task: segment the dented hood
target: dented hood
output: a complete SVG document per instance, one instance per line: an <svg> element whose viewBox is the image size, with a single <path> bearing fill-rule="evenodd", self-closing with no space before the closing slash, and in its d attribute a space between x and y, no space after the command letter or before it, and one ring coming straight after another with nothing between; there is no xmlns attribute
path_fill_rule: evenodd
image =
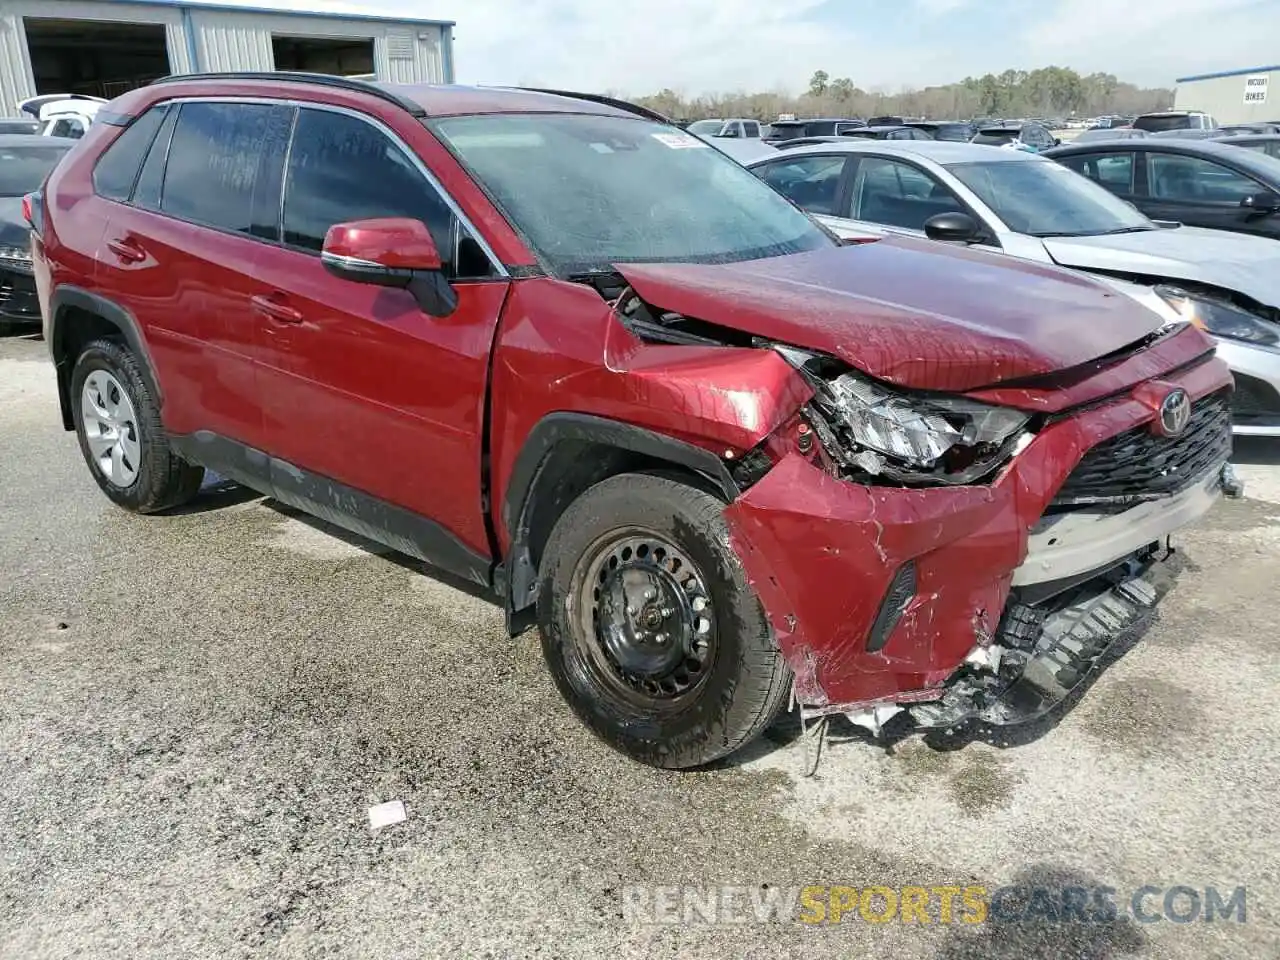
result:
<svg viewBox="0 0 1280 960"><path fill-rule="evenodd" d="M1160 327L1161 317L1103 284L1073 272L939 243L897 238L776 258L725 264L619 264L616 268L643 299L661 309L801 347L834 354L862 372L899 385L921 389L965 391L1013 379L1039 376L1086 363L1140 341Z"/></svg>

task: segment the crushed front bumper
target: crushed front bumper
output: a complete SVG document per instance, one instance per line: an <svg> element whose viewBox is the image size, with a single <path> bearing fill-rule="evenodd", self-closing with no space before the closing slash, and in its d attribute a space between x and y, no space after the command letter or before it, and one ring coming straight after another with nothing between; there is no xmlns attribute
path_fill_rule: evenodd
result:
<svg viewBox="0 0 1280 960"><path fill-rule="evenodd" d="M1028 671L1043 638L1059 636L1048 617L1058 604L1097 594L1099 616L1113 620L1109 637L1123 632L1119 603L1145 610L1160 598L1140 585L1155 565L1156 545L1204 513L1217 498L1230 441L1227 421L1210 428L1220 446L1192 461L1161 460L1156 485L1168 493L1130 503L1064 506L1058 492L1092 468L1087 457L1106 441L1137 454L1147 464L1169 453L1168 445L1146 443L1155 414L1149 390L1139 389L1053 420L989 485L923 489L867 486L836 478L792 452L725 510L732 540L796 678L795 695L808 712L859 714L882 707L943 705L960 679L975 669L1009 680L999 669L1004 635L1022 607L1036 607L1041 629L1014 646ZM1186 391L1196 403L1224 405L1231 376L1222 361L1212 359L1163 380ZM1195 463L1195 475L1167 483L1180 462ZM937 712L938 718L957 715L955 709ZM1018 655L1004 665L1018 667Z"/></svg>

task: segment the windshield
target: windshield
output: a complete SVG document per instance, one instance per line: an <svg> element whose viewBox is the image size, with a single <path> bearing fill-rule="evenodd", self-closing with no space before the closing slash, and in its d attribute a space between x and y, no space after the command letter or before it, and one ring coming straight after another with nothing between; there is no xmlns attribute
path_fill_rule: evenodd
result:
<svg viewBox="0 0 1280 960"><path fill-rule="evenodd" d="M999 145L1007 144L1018 138L1020 132L1014 128L1009 130L982 131L973 137L971 142L976 144Z"/></svg>
<svg viewBox="0 0 1280 960"><path fill-rule="evenodd" d="M39 189L50 171L67 151L67 147L43 146L30 146L12 147L0 146L0 197L19 197Z"/></svg>
<svg viewBox="0 0 1280 960"><path fill-rule="evenodd" d="M686 128L689 132L700 135L709 135L713 136L719 134L724 125L724 121L720 120L700 120L691 124Z"/></svg>
<svg viewBox="0 0 1280 960"><path fill-rule="evenodd" d="M616 262L671 261L707 263L742 261L813 250L836 242L798 209L738 163L694 136L666 125L626 116L548 115L477 115L440 119L431 124L529 242L545 266L560 276L607 270Z"/></svg>
<svg viewBox="0 0 1280 960"><path fill-rule="evenodd" d="M1060 236L1086 236L1156 229L1150 220L1131 206L1085 177L1051 161L1027 159L1024 163L1012 160L948 165L950 172L981 199L1012 231L1039 237Z"/></svg>
<svg viewBox="0 0 1280 960"><path fill-rule="evenodd" d="M803 122L776 122L770 125L768 137L772 139L789 139L805 136L807 125Z"/></svg>
<svg viewBox="0 0 1280 960"><path fill-rule="evenodd" d="M1153 132L1190 129L1192 125L1191 117L1187 115L1171 115L1165 116L1156 115L1138 117L1133 123L1133 128Z"/></svg>

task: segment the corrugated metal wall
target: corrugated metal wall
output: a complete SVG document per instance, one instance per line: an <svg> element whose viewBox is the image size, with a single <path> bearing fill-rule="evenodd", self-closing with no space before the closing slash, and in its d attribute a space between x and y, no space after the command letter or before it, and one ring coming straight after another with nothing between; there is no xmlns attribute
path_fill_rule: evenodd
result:
<svg viewBox="0 0 1280 960"><path fill-rule="evenodd" d="M181 13L178 8L91 0L0 0L0 115L16 114L16 104L36 93L23 18L30 17L163 24L166 29L166 44L170 65L174 72L191 72Z"/></svg>
<svg viewBox="0 0 1280 960"><path fill-rule="evenodd" d="M1210 113L1221 125L1256 121L1270 121L1280 119L1280 71L1260 71L1255 74L1239 74L1192 81L1178 84L1175 99L1175 108L1179 110L1198 110ZM1258 104L1245 104L1244 97L1247 76L1265 75L1269 77L1266 101Z"/></svg>
<svg viewBox="0 0 1280 960"><path fill-rule="evenodd" d="M274 69L271 40L273 34L286 36L370 39L374 41L375 72L379 79L395 82L445 83L447 58L444 52L448 29L430 25L251 13L244 14L227 11L204 11L194 7L191 16L201 70L269 70Z"/></svg>
<svg viewBox="0 0 1280 960"><path fill-rule="evenodd" d="M374 41L375 72L379 79L393 82L451 82L451 28L426 24L256 13L136 4L103 0L0 0L0 115L15 115L17 102L36 94L23 19L28 17L164 24L167 52L172 72L274 69L271 34L299 37L367 38Z"/></svg>

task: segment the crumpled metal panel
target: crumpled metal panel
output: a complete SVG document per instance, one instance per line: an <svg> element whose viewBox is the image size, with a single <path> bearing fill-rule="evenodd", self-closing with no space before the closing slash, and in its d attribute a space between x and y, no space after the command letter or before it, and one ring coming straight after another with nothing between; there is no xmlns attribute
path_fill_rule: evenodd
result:
<svg viewBox="0 0 1280 960"><path fill-rule="evenodd" d="M756 446L813 397L812 388L772 349L674 346L646 344L626 329L596 291L586 285L550 279L530 279L513 285L503 316L492 373L493 409L494 503L503 503L515 459L534 424L552 412L579 412L616 420L689 442L720 455L739 456ZM508 546L509 530L498 531L504 551Z"/></svg>
<svg viewBox="0 0 1280 960"><path fill-rule="evenodd" d="M1151 345L1099 370L1088 365L1083 369L1048 378L1053 383L1034 387L1008 385L968 393L970 398L993 404L1046 413L1053 413L1074 408L1114 394L1132 384L1160 376L1170 370L1180 369L1201 359L1209 359L1215 348L1214 341L1199 329L1186 323Z"/></svg>
<svg viewBox="0 0 1280 960"><path fill-rule="evenodd" d="M839 480L793 452L725 511L733 543L762 602L785 656L797 674L797 696L809 706L863 703L942 684L976 644L988 643L998 627L1014 569L1026 558L1028 534L1087 449L1110 437L1148 422L1155 416L1151 398L1139 387L1109 402L1046 426L991 485L921 490L866 486ZM917 593L881 651L867 652L866 636L894 572L909 559L917 564ZM1165 379L1198 398L1230 384L1226 365L1215 359Z"/></svg>
<svg viewBox="0 0 1280 960"><path fill-rule="evenodd" d="M642 298L658 307L791 344L831 353L870 375L903 386L960 392L1069 369L1115 352L1152 334L1162 323L1156 314L1106 285L1060 268L909 238L890 238L869 244L827 249L786 257L725 264L619 264L618 269Z"/></svg>

